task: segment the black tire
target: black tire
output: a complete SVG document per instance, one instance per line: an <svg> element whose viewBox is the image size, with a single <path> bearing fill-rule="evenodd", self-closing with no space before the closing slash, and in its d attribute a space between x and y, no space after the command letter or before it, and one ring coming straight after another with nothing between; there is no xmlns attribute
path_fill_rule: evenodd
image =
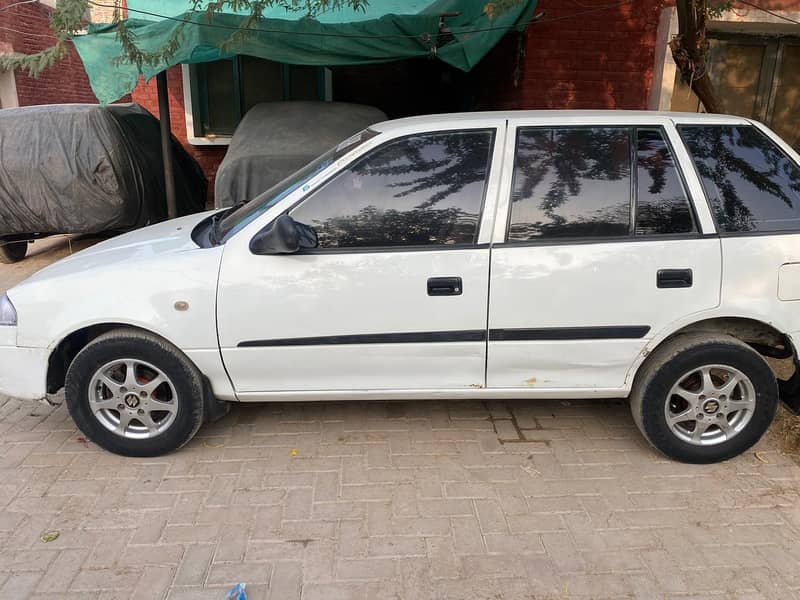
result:
<svg viewBox="0 0 800 600"><path fill-rule="evenodd" d="M778 388L775 375L764 358L746 344L731 336L712 334L687 334L678 336L658 347L642 366L636 376L630 398L630 403L634 421L647 440L656 448L669 457L687 463L705 464L726 460L736 456L754 445L766 431L775 416L778 403ZM748 378L754 391L754 407L748 421L731 437L712 445L697 445L682 438L670 428L665 411L669 393L685 374L706 365L722 365L732 367ZM714 414L702 414L709 421L711 434L721 429L713 423Z"/></svg>
<svg viewBox="0 0 800 600"><path fill-rule="evenodd" d="M16 242L12 242L0 243L0 263L11 264L21 261L27 253L28 241L18 241Z"/></svg>
<svg viewBox="0 0 800 600"><path fill-rule="evenodd" d="M201 374L186 356L175 347L162 339L149 333L128 329L117 329L97 337L78 353L68 369L65 384L66 403L73 420L87 438L107 450L125 456L147 457L158 456L176 450L188 442L195 434L203 422L203 387ZM145 439L132 439L114 432L103 425L90 407L90 385L95 374L103 366L114 360L132 359L152 365L168 378L177 394L177 409L171 423L164 431Z"/></svg>

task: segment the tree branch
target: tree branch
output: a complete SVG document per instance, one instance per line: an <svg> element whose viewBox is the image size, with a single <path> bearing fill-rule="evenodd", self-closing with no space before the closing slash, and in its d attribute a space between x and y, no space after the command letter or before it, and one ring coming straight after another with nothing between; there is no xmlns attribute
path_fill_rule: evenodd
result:
<svg viewBox="0 0 800 600"><path fill-rule="evenodd" d="M683 80L699 98L708 113L722 113L722 107L718 100L707 70L709 44L706 35L706 22L709 17L717 16L730 8L730 1L719 5L709 6L708 0L677 0L676 4L679 29L678 33L669 43L673 58L681 74Z"/></svg>

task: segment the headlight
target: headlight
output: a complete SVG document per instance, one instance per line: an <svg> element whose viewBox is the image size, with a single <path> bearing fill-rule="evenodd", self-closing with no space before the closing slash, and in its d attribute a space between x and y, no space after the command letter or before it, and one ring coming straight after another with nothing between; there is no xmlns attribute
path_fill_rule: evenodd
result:
<svg viewBox="0 0 800 600"><path fill-rule="evenodd" d="M17 314L15 308L6 294L3 294L0 298L0 326L17 326Z"/></svg>

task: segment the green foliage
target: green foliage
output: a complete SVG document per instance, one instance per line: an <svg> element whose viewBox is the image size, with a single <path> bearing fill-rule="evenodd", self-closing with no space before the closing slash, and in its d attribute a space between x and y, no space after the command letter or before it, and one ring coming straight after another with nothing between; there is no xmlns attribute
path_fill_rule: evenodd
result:
<svg viewBox="0 0 800 600"><path fill-rule="evenodd" d="M18 53L11 53L0 56L0 70L10 70L21 69L36 77L45 69L53 67L67 53L69 40L77 32L82 29L84 22L84 16L87 12L89 0L59 0L51 16L50 26L55 38L55 43L51 46L40 52L29 55Z"/></svg>
<svg viewBox="0 0 800 600"><path fill-rule="evenodd" d="M109 61L133 63L141 71L143 66L154 67L169 60L181 46L183 32L188 23L180 22L167 42L155 52L144 51L137 46L135 34L128 26L120 6L120 0L58 0L51 17L51 27L55 40L53 45L39 52L30 55L18 53L0 55L0 70L21 70L36 78L43 70L53 67L68 51L71 38L86 27L89 6L114 7L113 20L117 37L123 47L123 54L118 57L109 57ZM232 47L254 33L265 10L269 8L282 8L298 17L316 17L325 12L345 8L364 10L370 0L191 0L190 10L203 14L210 20L218 13L235 12L246 15L239 26L221 45L223 50ZM518 4L523 0L494 0L486 3L483 13L491 19Z"/></svg>
<svg viewBox="0 0 800 600"><path fill-rule="evenodd" d="M113 21L118 38L125 53L120 57L108 57L112 60L132 62L141 70L143 65L155 66L169 59L179 49L185 22L176 28L171 38L156 52L142 51L136 44L135 34L128 28L121 9L119 0L59 0L52 14L50 26L56 41L53 45L39 52L32 54L13 53L0 55L0 70L22 69L35 78L44 70L54 66L68 51L70 39L85 27L89 5L107 6L104 2L115 5ZM214 14L228 11L248 14L237 31L233 31L226 44L233 43L251 34L266 8L280 7L299 16L315 17L324 12L348 7L363 11L369 0L192 0L191 10L206 13L206 18L212 18Z"/></svg>
<svg viewBox="0 0 800 600"><path fill-rule="evenodd" d="M190 11L204 14L209 21L218 13L230 12L243 13L247 16L222 45L223 50L243 41L255 30L266 9L276 7L285 9L289 13L294 13L299 17L315 17L324 12L348 7L358 10L364 10L369 0L192 0ZM144 52L137 47L134 35L119 16L115 14L116 33L124 49L124 55L115 59L131 62L141 70L143 64L152 67L170 59L181 45L183 31L188 23L180 22L165 45L156 52Z"/></svg>
<svg viewBox="0 0 800 600"><path fill-rule="evenodd" d="M733 6L733 2L729 0L724 2L719 3L707 4L706 7L706 13L709 18L719 18L723 13L727 11L732 10Z"/></svg>

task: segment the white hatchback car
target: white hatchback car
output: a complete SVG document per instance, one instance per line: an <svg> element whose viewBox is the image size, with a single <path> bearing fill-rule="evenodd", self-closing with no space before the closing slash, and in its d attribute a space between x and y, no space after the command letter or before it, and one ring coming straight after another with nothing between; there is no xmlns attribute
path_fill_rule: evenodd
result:
<svg viewBox="0 0 800 600"><path fill-rule="evenodd" d="M349 139L242 207L176 219L117 237L54 264L12 289L0 302L0 393L35 400L64 387L70 413L87 437L113 452L140 456L159 455L185 444L205 420L221 415L227 402L365 399L630 398L634 419L649 441L667 455L689 463L729 459L758 441L775 415L780 387L764 357L791 358L800 328L800 156L762 124L738 117L644 112L545 112L436 115L381 123ZM787 394L796 394L798 375L782 384Z"/></svg>

